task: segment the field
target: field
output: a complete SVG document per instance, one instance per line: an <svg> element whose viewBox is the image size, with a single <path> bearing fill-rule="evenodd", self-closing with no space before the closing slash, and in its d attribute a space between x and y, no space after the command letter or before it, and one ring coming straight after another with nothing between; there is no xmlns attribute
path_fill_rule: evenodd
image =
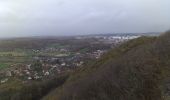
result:
<svg viewBox="0 0 170 100"><path fill-rule="evenodd" d="M5 68L9 67L9 64L4 63L0 63L0 70Z"/></svg>
<svg viewBox="0 0 170 100"><path fill-rule="evenodd" d="M31 57L32 56L24 52L12 51L6 51L8 52L4 51L1 51L0 54L0 69L2 69L10 67L10 65L15 64L23 63L27 63L31 61L30 57L31 59Z"/></svg>

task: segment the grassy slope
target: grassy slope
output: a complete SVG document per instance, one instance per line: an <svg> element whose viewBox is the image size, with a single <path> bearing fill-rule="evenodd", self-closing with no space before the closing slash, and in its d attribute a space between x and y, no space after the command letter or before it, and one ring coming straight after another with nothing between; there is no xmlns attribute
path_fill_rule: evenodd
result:
<svg viewBox="0 0 170 100"><path fill-rule="evenodd" d="M168 97L168 93L167 88L169 80L170 73L170 32L165 33L167 34L161 36L157 38L150 38L144 37L130 41L111 51L107 54L103 56L100 60L95 63L77 71L73 73L69 80L60 88L52 92L43 99L46 100L160 100L164 98L167 99Z"/></svg>

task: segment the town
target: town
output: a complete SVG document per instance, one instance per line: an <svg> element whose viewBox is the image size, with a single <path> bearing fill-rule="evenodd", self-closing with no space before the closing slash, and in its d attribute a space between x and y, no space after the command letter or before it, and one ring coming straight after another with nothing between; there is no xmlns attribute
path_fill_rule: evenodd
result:
<svg viewBox="0 0 170 100"><path fill-rule="evenodd" d="M55 40L55 43L51 46L46 46L41 48L35 49L34 48L26 50L27 51L34 53L31 55L30 62L22 63L15 63L15 62L11 64L6 68L0 70L0 84L5 84L12 77L20 79L23 83L27 83L33 81L39 81L47 79L51 77L53 77L66 72L73 71L78 68L80 68L93 61L100 59L101 56L113 48L128 40L140 37L142 35L94 35L90 36L77 36L67 39L73 41L69 45L67 41L64 45L62 41L66 41L65 39L61 40L59 45ZM8 54L7 56L13 56L12 54Z"/></svg>

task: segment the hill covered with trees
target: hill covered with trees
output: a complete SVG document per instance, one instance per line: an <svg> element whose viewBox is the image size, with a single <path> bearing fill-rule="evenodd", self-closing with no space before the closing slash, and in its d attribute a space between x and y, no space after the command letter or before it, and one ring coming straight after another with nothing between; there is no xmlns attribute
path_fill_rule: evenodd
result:
<svg viewBox="0 0 170 100"><path fill-rule="evenodd" d="M53 91L43 98L43 100L165 100L169 100L170 98L170 58L170 32L167 32L158 37L143 37L129 41L114 49L109 52L96 62L90 65L86 66L82 69L80 69L71 74L67 81L61 87L57 88Z"/></svg>

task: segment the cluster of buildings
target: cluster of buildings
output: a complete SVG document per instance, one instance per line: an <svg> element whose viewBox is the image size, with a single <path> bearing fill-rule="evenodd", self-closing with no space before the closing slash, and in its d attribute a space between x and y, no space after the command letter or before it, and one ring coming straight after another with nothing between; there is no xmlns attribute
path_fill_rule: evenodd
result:
<svg viewBox="0 0 170 100"><path fill-rule="evenodd" d="M11 65L11 67L10 68L0 72L0 84L2 84L6 83L9 79L11 77L15 77L19 78L24 81L41 80L69 71L73 70L77 68L81 67L89 61L98 59L105 53L110 49L104 47L104 45L109 44L111 50L112 46L112 45L116 45L128 40L140 37L141 36L94 36L90 38L94 38L98 40L99 41L94 41L93 46L97 46L94 44L98 44L103 43L103 48L99 49L96 49L89 52L81 52L75 51L77 52L71 52L67 47L63 48L55 48L51 47L40 50L32 50L36 53L41 53L45 55L37 56L33 57L33 62L32 62L29 64L17 64ZM53 55L47 55L44 53L48 52L58 52L57 54ZM81 39L84 37L78 37L75 39Z"/></svg>
<svg viewBox="0 0 170 100"><path fill-rule="evenodd" d="M8 69L7 69L1 73L0 74L1 75L2 75L0 79L0 83L2 84L6 82L7 82L10 77L16 77L21 79L24 81L41 80L46 79L50 77L55 76L58 74L64 73L64 72L73 70L79 67L82 67L86 62L87 61L96 59L100 58L101 55L107 51L98 50L90 53L86 53L82 54L83 53L78 53L78 52L73 55L69 56L60 56L56 57L56 56L53 57L47 56L33 57L33 63L29 64L20 64L10 65L12 66Z"/></svg>
<svg viewBox="0 0 170 100"><path fill-rule="evenodd" d="M83 39L92 38L97 39L103 42L103 43L110 44L115 44L113 45L122 44L120 43L125 42L132 39L138 38L142 36L141 34L133 34L135 35L131 34L105 34L107 35L101 34L103 35L96 35L92 36L94 35L86 36L79 36L75 38L78 39Z"/></svg>
<svg viewBox="0 0 170 100"><path fill-rule="evenodd" d="M129 35L124 35L126 36L122 35L124 36L119 35L121 36L117 35L119 36L106 36L100 37L101 39L101 41L108 43L118 45L116 44L120 44L127 41L133 39L138 38L141 36L139 35L131 35L133 36Z"/></svg>

